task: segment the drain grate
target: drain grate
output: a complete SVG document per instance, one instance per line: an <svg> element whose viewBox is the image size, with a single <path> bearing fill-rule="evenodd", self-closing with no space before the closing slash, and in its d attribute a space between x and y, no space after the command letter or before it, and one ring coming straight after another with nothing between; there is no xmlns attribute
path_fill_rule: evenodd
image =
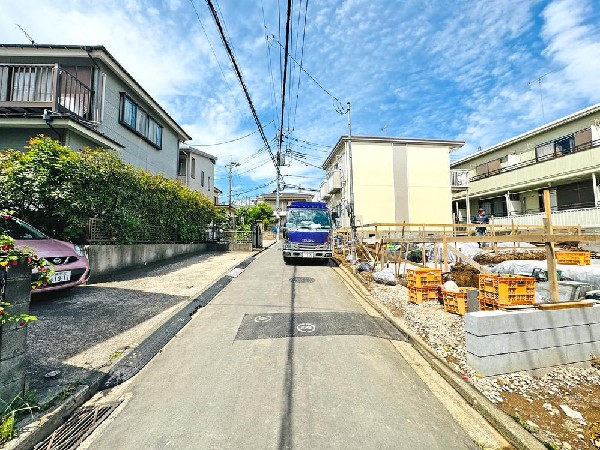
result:
<svg viewBox="0 0 600 450"><path fill-rule="evenodd" d="M236 268L243 269L247 268L255 259L255 257L251 256L253 257L249 257L237 265Z"/></svg>
<svg viewBox="0 0 600 450"><path fill-rule="evenodd" d="M289 279L290 282L295 283L314 283L315 281L315 279L311 277L293 277Z"/></svg>
<svg viewBox="0 0 600 450"><path fill-rule="evenodd" d="M43 441L35 445L34 450L70 450L75 449L118 407L121 402L84 407L82 407L76 410L68 420Z"/></svg>

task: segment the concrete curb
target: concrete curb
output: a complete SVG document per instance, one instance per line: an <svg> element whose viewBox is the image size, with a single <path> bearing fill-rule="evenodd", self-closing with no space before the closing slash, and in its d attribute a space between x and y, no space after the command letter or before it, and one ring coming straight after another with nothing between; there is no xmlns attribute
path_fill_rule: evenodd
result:
<svg viewBox="0 0 600 450"><path fill-rule="evenodd" d="M372 307L409 338L409 342L442 377L470 405L483 417L510 443L519 450L546 450L545 446L516 422L507 414L496 406L483 395L454 372L446 362L436 354L420 336L403 326L387 307L378 302L364 286L356 280L355 276L346 267L338 265L345 276L341 276L345 282L351 284L353 289Z"/></svg>
<svg viewBox="0 0 600 450"><path fill-rule="evenodd" d="M94 395L97 391L100 384L104 377L104 374L97 374L88 379L86 384L80 386L75 393L72 394L59 405L35 421L25 426L20 432L18 437L6 443L2 448L4 450L27 450L31 449L38 443L42 441L67 420L74 411Z"/></svg>
<svg viewBox="0 0 600 450"><path fill-rule="evenodd" d="M2 446L2 450L29 450L52 434L56 429L66 422L72 413L98 392L101 385L109 377L109 372L105 373L95 374L88 378L77 390L61 403L35 421L22 428L16 438L8 442ZM216 277L214 282L188 297L182 307L172 314L177 315L184 308L195 300L227 274L241 263L237 263ZM269 246L258 251L250 253L249 258L254 258L274 245L274 243ZM119 362L116 360L113 367ZM154 332L164 324L161 324Z"/></svg>

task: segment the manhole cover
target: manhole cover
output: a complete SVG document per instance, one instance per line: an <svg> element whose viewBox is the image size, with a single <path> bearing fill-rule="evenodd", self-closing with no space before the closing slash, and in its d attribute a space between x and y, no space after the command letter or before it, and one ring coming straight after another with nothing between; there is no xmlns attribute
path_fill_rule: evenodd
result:
<svg viewBox="0 0 600 450"><path fill-rule="evenodd" d="M314 278L310 277L293 277L289 279L290 282L295 283L312 283L316 280Z"/></svg>
<svg viewBox="0 0 600 450"><path fill-rule="evenodd" d="M76 410L67 421L43 441L34 446L34 450L70 450L75 449L116 409L120 402L113 403L86 407L82 407Z"/></svg>

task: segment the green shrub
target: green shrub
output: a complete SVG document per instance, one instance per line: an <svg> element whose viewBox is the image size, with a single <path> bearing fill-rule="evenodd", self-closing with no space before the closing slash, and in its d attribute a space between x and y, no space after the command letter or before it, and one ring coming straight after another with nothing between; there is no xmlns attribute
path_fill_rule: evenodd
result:
<svg viewBox="0 0 600 450"><path fill-rule="evenodd" d="M131 243L146 225L166 227L178 242L192 242L202 240L206 228L215 216L215 209L208 197L161 175L155 175L126 163L114 152L101 149L86 149L81 152L74 152L48 137L41 135L31 139L25 153L11 150L0 152L0 209L13 210L14 214L52 236L69 241L80 242L84 241L88 217L106 220L115 236L115 243Z"/></svg>

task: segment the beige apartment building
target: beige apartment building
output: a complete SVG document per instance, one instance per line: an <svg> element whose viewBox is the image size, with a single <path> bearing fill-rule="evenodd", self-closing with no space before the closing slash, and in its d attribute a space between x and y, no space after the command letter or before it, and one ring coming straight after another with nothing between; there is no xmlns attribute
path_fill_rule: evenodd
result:
<svg viewBox="0 0 600 450"><path fill-rule="evenodd" d="M323 164L327 178L320 188L320 196L339 217L341 226L348 227L350 223L348 208L350 200L350 166L352 171L356 225L364 225L372 223L452 223L452 218L449 152L464 146L464 141L425 139L353 136L350 143L347 136L342 136L337 143Z"/></svg>
<svg viewBox="0 0 600 450"><path fill-rule="evenodd" d="M467 221L480 207L495 218L495 223L542 224L543 190L549 189L554 223L560 225L596 225L600 222L599 193L598 188L600 169L600 104L596 104L478 152L451 164L453 179L453 209L461 221Z"/></svg>

